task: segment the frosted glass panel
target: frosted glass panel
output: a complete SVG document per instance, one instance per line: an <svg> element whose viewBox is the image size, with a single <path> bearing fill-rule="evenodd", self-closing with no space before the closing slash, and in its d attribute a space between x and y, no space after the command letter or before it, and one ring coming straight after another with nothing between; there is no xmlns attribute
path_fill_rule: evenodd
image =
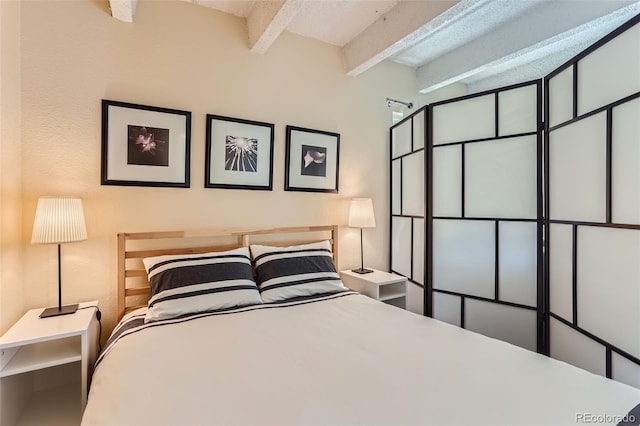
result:
<svg viewBox="0 0 640 426"><path fill-rule="evenodd" d="M433 145L477 139L495 137L495 96L491 94L436 106L433 109Z"/></svg>
<svg viewBox="0 0 640 426"><path fill-rule="evenodd" d="M621 34L578 62L578 114L580 115L598 108L640 91L640 48L638 40L640 40L640 24L635 26Z"/></svg>
<svg viewBox="0 0 640 426"><path fill-rule="evenodd" d="M618 381L640 389L640 366L617 354L618 353L612 352L612 378Z"/></svg>
<svg viewBox="0 0 640 426"><path fill-rule="evenodd" d="M413 219L413 275L412 279L420 284L424 284L424 238L425 232L424 223L425 223L424 219Z"/></svg>
<svg viewBox="0 0 640 426"><path fill-rule="evenodd" d="M411 151L411 120L409 119L392 128L392 159L402 155L407 154Z"/></svg>
<svg viewBox="0 0 640 426"><path fill-rule="evenodd" d="M391 183L392 191L392 214L397 215L401 215L401 159L392 161L392 185Z"/></svg>
<svg viewBox="0 0 640 426"><path fill-rule="evenodd" d="M606 354L604 346L585 336L555 319L551 317L550 328L550 357L561 360L579 367L596 374L602 375L606 375Z"/></svg>
<svg viewBox="0 0 640 426"><path fill-rule="evenodd" d="M461 187L462 183L461 160L461 146L458 145L454 146L441 147L433 149L432 180L433 178L433 216L438 216L461 217Z"/></svg>
<svg viewBox="0 0 640 426"><path fill-rule="evenodd" d="M499 222L499 299L502 300L534 307L537 306L537 227L536 223Z"/></svg>
<svg viewBox="0 0 640 426"><path fill-rule="evenodd" d="M392 270L405 276L409 277L411 273L411 218L392 217L392 224L391 246L392 250Z"/></svg>
<svg viewBox="0 0 640 426"><path fill-rule="evenodd" d="M559 219L592 222L604 222L606 218L606 115L601 113L570 125L565 126L550 133L550 201L551 219Z"/></svg>
<svg viewBox="0 0 640 426"><path fill-rule="evenodd" d="M410 282L407 282L406 287L406 310L422 315L424 314L424 289L421 287Z"/></svg>
<svg viewBox="0 0 640 426"><path fill-rule="evenodd" d="M465 328L473 331L517 345L530 350L535 351L537 346L536 325L537 316L536 311L470 299L467 299L465 303Z"/></svg>
<svg viewBox="0 0 640 426"><path fill-rule="evenodd" d="M424 110L413 116L413 149L414 151L424 147L425 141L425 114Z"/></svg>
<svg viewBox="0 0 640 426"><path fill-rule="evenodd" d="M640 224L640 99L636 99L613 109L612 152L612 218L614 223Z"/></svg>
<svg viewBox="0 0 640 426"><path fill-rule="evenodd" d="M495 296L495 237L494 222L483 221L443 220L433 219L433 287L444 290L490 298Z"/></svg>
<svg viewBox="0 0 640 426"><path fill-rule="evenodd" d="M549 248L550 252L549 273L550 308L551 312L571 322L573 317L573 283L572 260L572 225L550 224L550 237Z"/></svg>
<svg viewBox="0 0 640 426"><path fill-rule="evenodd" d="M549 117L550 127L560 124L573 118L573 67L569 67L549 80Z"/></svg>
<svg viewBox="0 0 640 426"><path fill-rule="evenodd" d="M487 142L467 144L465 148L465 216L472 217L525 218L536 219L537 205L536 136L517 137Z"/></svg>
<svg viewBox="0 0 640 426"><path fill-rule="evenodd" d="M435 292L433 292L433 318L458 326L461 326L461 298L458 296L451 295Z"/></svg>
<svg viewBox="0 0 640 426"><path fill-rule="evenodd" d="M424 216L424 199L425 193L424 184L425 180L424 171L424 151L420 151L403 158L402 171L402 214L413 216Z"/></svg>
<svg viewBox="0 0 640 426"><path fill-rule="evenodd" d="M579 227L578 232L578 290L577 294L578 310L578 325L588 331L636 357L640 357L640 230L612 229L589 227Z"/></svg>
<svg viewBox="0 0 640 426"><path fill-rule="evenodd" d="M538 110L537 99L537 85L530 85L524 87L500 92L498 93L499 101L498 111L499 125L499 136L513 135L521 133L534 132L537 130L537 114Z"/></svg>

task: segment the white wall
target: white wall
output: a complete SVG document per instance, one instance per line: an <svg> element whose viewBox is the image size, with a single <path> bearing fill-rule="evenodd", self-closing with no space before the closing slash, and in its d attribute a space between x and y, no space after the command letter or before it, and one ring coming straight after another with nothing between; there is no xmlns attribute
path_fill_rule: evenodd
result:
<svg viewBox="0 0 640 426"><path fill-rule="evenodd" d="M89 237L88 241L63 246L63 298L68 303L98 298L104 311L108 330L115 320L116 232L240 226L275 226L346 223L349 199L356 196L372 197L378 219L388 214L388 112L385 97L412 98L417 93L414 70L386 61L357 77L346 77L339 48L285 32L264 56L248 52L245 20L181 1L139 2L134 24L123 23L111 18L105 1L31 1L22 3L22 171L23 185L24 309L56 303L56 256L54 247L30 245L29 241L37 197L46 194L69 194L83 197ZM102 98L192 111L192 144L191 189L100 186L100 102ZM209 113L275 123L274 191L204 189L205 114ZM285 127L289 124L341 133L340 194L283 192ZM380 219L377 228L368 231L365 240L366 261L371 267L387 268L389 224ZM342 269L353 267L359 263L358 232L344 227L340 243Z"/></svg>
<svg viewBox="0 0 640 426"><path fill-rule="evenodd" d="M22 234L21 230L22 216L21 137L20 60L20 3L16 1L0 1L0 334L4 333L20 316L23 308L22 265Z"/></svg>

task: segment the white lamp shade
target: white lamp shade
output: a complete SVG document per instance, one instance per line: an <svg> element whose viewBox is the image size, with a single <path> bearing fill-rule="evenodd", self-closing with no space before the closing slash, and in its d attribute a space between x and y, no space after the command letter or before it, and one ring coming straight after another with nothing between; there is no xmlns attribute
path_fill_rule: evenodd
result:
<svg viewBox="0 0 640 426"><path fill-rule="evenodd" d="M68 197L40 197L37 205L32 236L32 243L46 244L55 244L87 240L87 234L81 199Z"/></svg>
<svg viewBox="0 0 640 426"><path fill-rule="evenodd" d="M351 200L349 219L348 226L360 228L370 228L376 226L372 200L369 198L357 198Z"/></svg>

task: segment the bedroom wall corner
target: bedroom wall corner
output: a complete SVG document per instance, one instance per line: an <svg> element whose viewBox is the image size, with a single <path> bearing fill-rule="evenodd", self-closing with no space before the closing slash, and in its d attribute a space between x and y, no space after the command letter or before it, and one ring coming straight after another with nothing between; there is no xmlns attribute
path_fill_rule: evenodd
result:
<svg viewBox="0 0 640 426"><path fill-rule="evenodd" d="M264 56L249 52L244 19L181 1L139 1L133 25L114 20L99 2L66 2L32 1L22 3L22 49L23 228L26 236L31 230L37 199L40 195L74 195L83 198L89 241L62 246L63 297L67 303L98 299L103 310L106 334L115 323L116 232L248 226L288 226L337 223L345 226L351 197L372 197L378 222L377 228L365 230L365 261L370 267L388 268L388 198L389 112L384 98L417 99L415 70L386 60L357 77L346 76L339 47L284 32ZM191 189L100 186L101 98L191 111ZM205 117L207 113L275 123L273 191L204 189ZM339 194L284 192L285 129L287 124L341 133ZM50 246L24 244L24 279L25 309L53 304L56 297L56 255ZM346 269L360 264L359 230L341 227L339 268Z"/></svg>
<svg viewBox="0 0 640 426"><path fill-rule="evenodd" d="M0 334L4 333L23 314L22 253L22 195L21 154L21 101L20 42L21 14L19 1L0 1L0 8Z"/></svg>

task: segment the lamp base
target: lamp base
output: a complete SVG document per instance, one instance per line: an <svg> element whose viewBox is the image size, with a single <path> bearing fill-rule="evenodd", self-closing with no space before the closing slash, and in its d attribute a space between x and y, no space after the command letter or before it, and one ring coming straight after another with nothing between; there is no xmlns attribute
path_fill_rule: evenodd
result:
<svg viewBox="0 0 640 426"><path fill-rule="evenodd" d="M72 314L76 312L78 307L78 303L73 305L67 305L60 308L56 307L47 308L41 313L39 317L42 318L52 317L56 316Z"/></svg>
<svg viewBox="0 0 640 426"><path fill-rule="evenodd" d="M363 268L359 268L358 269L354 269L351 271L355 273L362 274L373 273L375 271L368 269Z"/></svg>

